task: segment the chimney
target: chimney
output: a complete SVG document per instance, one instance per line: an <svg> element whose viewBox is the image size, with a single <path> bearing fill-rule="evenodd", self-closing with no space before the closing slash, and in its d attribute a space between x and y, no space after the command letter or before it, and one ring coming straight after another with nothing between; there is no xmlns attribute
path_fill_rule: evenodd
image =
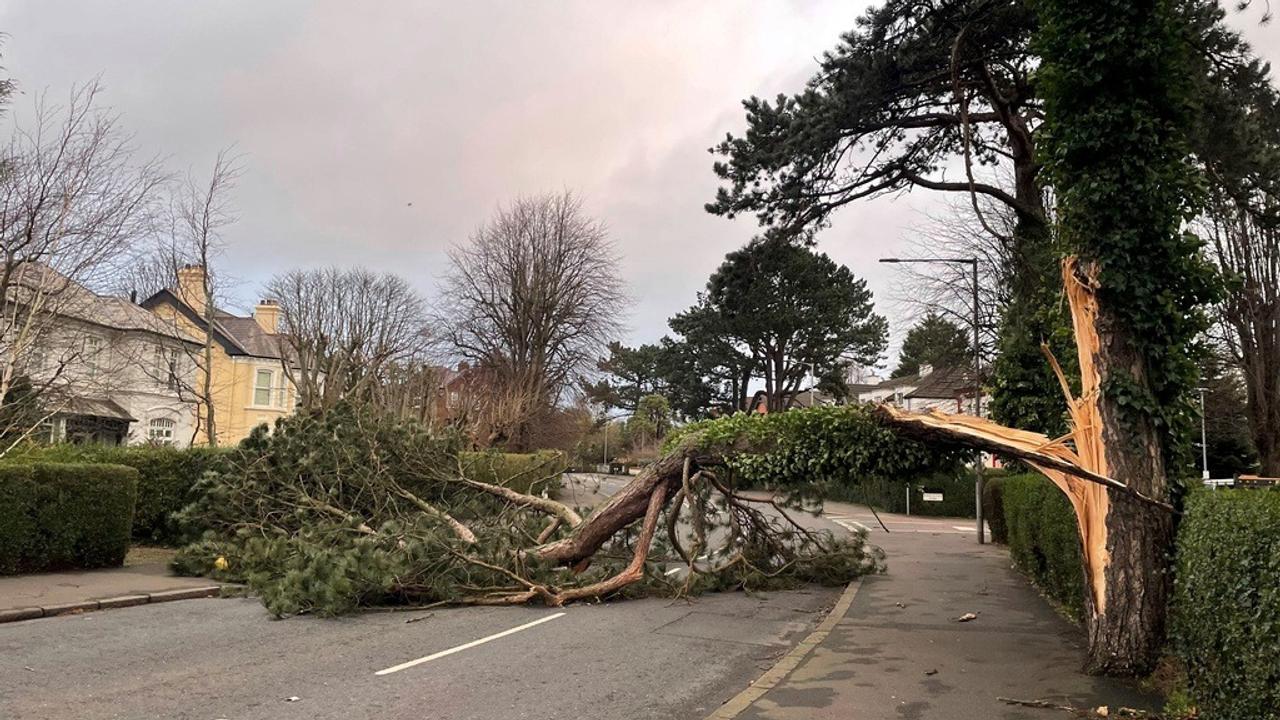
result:
<svg viewBox="0 0 1280 720"><path fill-rule="evenodd" d="M278 303L275 299L263 298L255 307L253 313L253 318L264 331L269 334L277 334L278 330L279 319L281 311Z"/></svg>
<svg viewBox="0 0 1280 720"><path fill-rule="evenodd" d="M187 264L177 270L177 284L176 293L180 299L198 314L204 316L206 295L205 290L205 268L197 264Z"/></svg>

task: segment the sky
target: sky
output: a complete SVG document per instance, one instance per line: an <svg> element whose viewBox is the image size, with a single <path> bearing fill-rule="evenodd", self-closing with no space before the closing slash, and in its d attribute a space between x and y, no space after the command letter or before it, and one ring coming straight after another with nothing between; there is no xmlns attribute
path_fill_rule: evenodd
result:
<svg viewBox="0 0 1280 720"><path fill-rule="evenodd" d="M626 342L652 342L666 332L666 318L688 307L726 253L746 243L758 230L753 217L726 220L703 211L719 184L706 148L745 125L741 99L800 90L817 60L871 3L828 0L477 1L372 3L235 0L195 3L166 0L0 0L3 72L19 84L11 121L42 92L57 100L75 84L100 77L108 104L133 133L141 156L162 155L172 170L207 175L220 148L233 147L244 172L231 198L238 221L227 230L223 266L240 282L235 291L243 307L252 306L270 276L293 268L357 264L403 275L430 298L447 266L447 248L464 241L498 206L522 195L572 190L611 231L631 299ZM866 279L898 343L918 309L901 302L902 270L876 263L878 257L906 252L913 236L941 207L938 195L919 191L869 200L842 209L819 238L819 248ZM1256 9L1232 18L1264 56L1280 65L1280 25L1260 26Z"/></svg>

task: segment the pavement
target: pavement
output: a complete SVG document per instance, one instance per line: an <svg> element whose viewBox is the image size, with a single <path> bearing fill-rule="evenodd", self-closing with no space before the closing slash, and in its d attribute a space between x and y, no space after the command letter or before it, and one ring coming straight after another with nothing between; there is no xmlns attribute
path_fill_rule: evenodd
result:
<svg viewBox="0 0 1280 720"><path fill-rule="evenodd" d="M1059 712L1009 705L998 699L1039 700L1085 708L1104 706L1159 710L1160 701L1128 682L1086 675L1080 671L1085 655L1083 630L1060 617L1020 574L1012 569L1005 547L977 544L972 521L880 514L892 532L872 531L869 538L887 551L888 573L864 578L854 589L847 611L829 620L827 632L784 677L739 712L714 716L754 720L817 720L855 717L859 720L1031 720L1056 716ZM879 528L874 517L864 508L828 502L824 514L838 524ZM969 612L977 616L970 622L957 620Z"/></svg>
<svg viewBox="0 0 1280 720"><path fill-rule="evenodd" d="M162 561L101 570L37 574L0 577L0 623L64 614L215 595L220 592L220 585L205 578L174 577Z"/></svg>

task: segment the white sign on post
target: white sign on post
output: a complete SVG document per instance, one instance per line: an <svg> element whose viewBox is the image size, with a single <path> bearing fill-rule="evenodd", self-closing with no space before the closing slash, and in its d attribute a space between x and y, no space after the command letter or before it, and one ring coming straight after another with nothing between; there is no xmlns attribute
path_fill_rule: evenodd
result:
<svg viewBox="0 0 1280 720"><path fill-rule="evenodd" d="M943 502L944 496L942 492L923 492L923 501L928 502Z"/></svg>

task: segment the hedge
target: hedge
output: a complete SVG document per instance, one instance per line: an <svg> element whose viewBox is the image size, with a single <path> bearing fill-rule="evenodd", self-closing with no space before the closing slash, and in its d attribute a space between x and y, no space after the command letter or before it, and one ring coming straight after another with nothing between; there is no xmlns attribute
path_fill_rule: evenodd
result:
<svg viewBox="0 0 1280 720"><path fill-rule="evenodd" d="M471 479L505 486L523 493L540 493L558 488L563 474L568 466L567 457L561 451L546 450L533 453L502 453L494 451L482 452L463 452L458 455L465 475Z"/></svg>
<svg viewBox="0 0 1280 720"><path fill-rule="evenodd" d="M1188 496L1177 538L1175 589L1171 622L1172 647L1187 669L1189 695L1202 717L1247 720L1275 720L1280 717L1280 492L1252 490L1195 490Z"/></svg>
<svg viewBox="0 0 1280 720"><path fill-rule="evenodd" d="M996 482L1005 521L1008 546L1015 565L1026 574L1050 597L1057 601L1072 617L1081 617L1085 593L1083 563L1075 514L1065 495L1045 477L1038 474L1025 474L1006 477Z"/></svg>
<svg viewBox="0 0 1280 720"><path fill-rule="evenodd" d="M110 446L95 444L77 445L60 444L48 446L32 446L16 449L6 457L6 461L41 462L113 463L135 468L139 474L137 500L133 524L133 539L141 544L178 545L187 539L172 515L195 500L193 488L197 480L225 456L227 449L203 448L180 449L152 446Z"/></svg>
<svg viewBox="0 0 1280 720"><path fill-rule="evenodd" d="M6 574L121 566L129 547L139 474L135 469L119 465L75 463L8 463L0 467L0 574Z"/></svg>
<svg viewBox="0 0 1280 720"><path fill-rule="evenodd" d="M910 511L912 515L944 517L958 517L971 518L975 516L975 479L970 468L960 468L949 472L940 472L911 479L911 498ZM865 482L865 496L853 491L844 496L831 498L861 503L867 502L886 512L903 513L907 511L905 482L884 478L876 478ZM924 500L924 492L943 494L942 502Z"/></svg>
<svg viewBox="0 0 1280 720"><path fill-rule="evenodd" d="M1000 544L1008 544L1008 528L1005 515L1003 495L1003 483L1008 478L1007 473L994 476L988 475L984 483L983 503L984 507L984 518L989 527L992 542Z"/></svg>

